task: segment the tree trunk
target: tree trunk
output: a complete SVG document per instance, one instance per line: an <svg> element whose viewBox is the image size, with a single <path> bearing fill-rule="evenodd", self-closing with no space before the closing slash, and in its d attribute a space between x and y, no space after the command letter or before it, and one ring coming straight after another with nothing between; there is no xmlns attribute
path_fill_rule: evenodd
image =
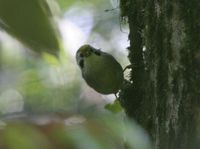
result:
<svg viewBox="0 0 200 149"><path fill-rule="evenodd" d="M2 52L2 41L0 39L0 72L1 74L2 66L2 57L3 59Z"/></svg>
<svg viewBox="0 0 200 149"><path fill-rule="evenodd" d="M154 144L154 149L196 149L200 148L200 105L200 21L200 4L199 0L121 0L122 17L127 17L130 29L129 40L130 38L129 57L130 61L133 66L130 79L131 84L126 86L120 93L121 103L129 117L133 118L148 131Z"/></svg>

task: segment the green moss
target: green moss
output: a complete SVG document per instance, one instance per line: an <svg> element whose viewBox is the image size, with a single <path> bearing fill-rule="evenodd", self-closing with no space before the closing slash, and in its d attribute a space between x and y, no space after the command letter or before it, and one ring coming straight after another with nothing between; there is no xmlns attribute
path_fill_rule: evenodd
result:
<svg viewBox="0 0 200 149"><path fill-rule="evenodd" d="M122 18L129 16L128 15L129 10L130 0L120 0L120 14Z"/></svg>

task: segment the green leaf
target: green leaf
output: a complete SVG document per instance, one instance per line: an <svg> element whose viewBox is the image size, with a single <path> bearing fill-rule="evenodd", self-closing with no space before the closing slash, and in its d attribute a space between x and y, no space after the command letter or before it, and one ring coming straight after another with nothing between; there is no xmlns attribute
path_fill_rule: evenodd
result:
<svg viewBox="0 0 200 149"><path fill-rule="evenodd" d="M120 104L119 100L117 99L112 103L106 104L104 108L108 110L113 113L118 113L122 111L123 109Z"/></svg>
<svg viewBox="0 0 200 149"><path fill-rule="evenodd" d="M59 48L58 35L55 28L54 23L53 25L52 15L48 6L45 0L0 0L0 28L1 28L7 32L38 53L45 52L47 52L54 55L57 55Z"/></svg>
<svg viewBox="0 0 200 149"><path fill-rule="evenodd" d="M77 1L71 0L57 0L57 1L60 6L62 10L65 10L69 7L74 3Z"/></svg>
<svg viewBox="0 0 200 149"><path fill-rule="evenodd" d="M43 134L39 131L34 126L23 123L14 123L12 124L8 124L6 128L1 133L1 137L3 137L3 141L1 143L5 144L6 148L11 149L52 149L50 142L45 138L44 134Z"/></svg>

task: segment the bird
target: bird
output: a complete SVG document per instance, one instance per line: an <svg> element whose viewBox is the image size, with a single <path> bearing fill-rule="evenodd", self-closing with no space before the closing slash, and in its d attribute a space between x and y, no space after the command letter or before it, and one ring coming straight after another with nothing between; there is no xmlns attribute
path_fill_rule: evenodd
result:
<svg viewBox="0 0 200 149"><path fill-rule="evenodd" d="M76 53L76 61L78 65L80 68L82 75L83 78L89 86L99 93L107 95L108 94L115 94L116 97L116 95L122 86L124 80L123 69L121 65L119 63L111 54L104 52L99 49L97 49L88 44L85 44L78 49Z"/></svg>

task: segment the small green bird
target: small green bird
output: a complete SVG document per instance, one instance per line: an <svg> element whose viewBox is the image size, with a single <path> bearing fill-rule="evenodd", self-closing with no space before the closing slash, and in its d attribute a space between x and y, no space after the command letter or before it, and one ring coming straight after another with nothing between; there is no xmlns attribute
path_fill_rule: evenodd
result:
<svg viewBox="0 0 200 149"><path fill-rule="evenodd" d="M78 50L76 54L76 60L82 72L82 76L88 85L98 92L102 94L116 94L122 86L124 78L123 74L123 70L121 66L112 55L109 54L102 51L91 46L86 44L86 45L81 46Z"/></svg>

